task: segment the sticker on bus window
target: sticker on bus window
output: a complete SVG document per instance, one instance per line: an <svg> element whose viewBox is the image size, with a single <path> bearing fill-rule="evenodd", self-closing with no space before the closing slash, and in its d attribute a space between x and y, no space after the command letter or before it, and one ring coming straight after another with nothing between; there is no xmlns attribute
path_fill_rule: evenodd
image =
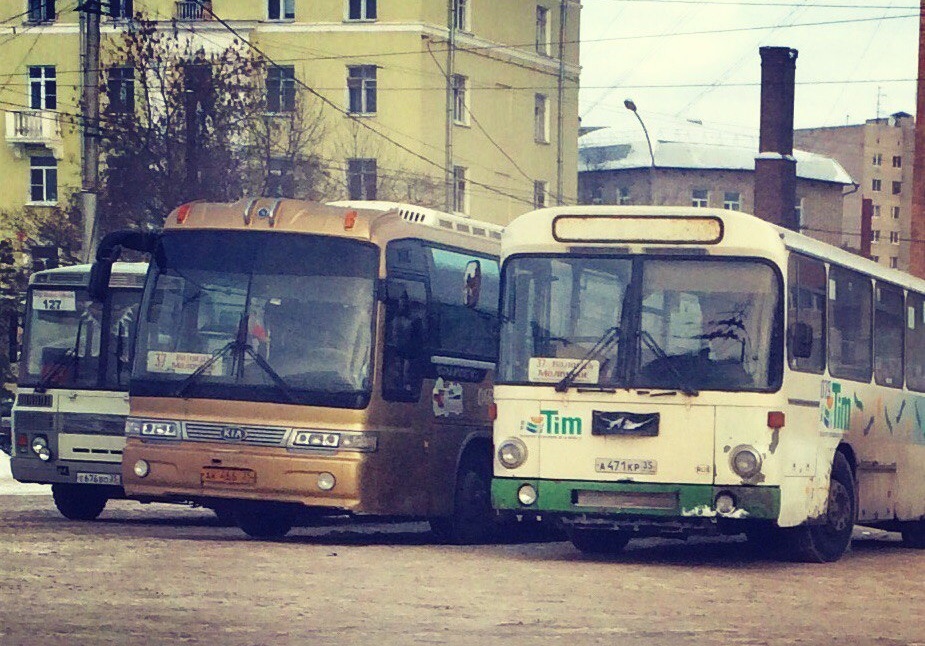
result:
<svg viewBox="0 0 925 646"><path fill-rule="evenodd" d="M34 310L45 311L67 311L71 312L76 311L76 296L74 291L66 291L34 290L33 295L32 306Z"/></svg>
<svg viewBox="0 0 925 646"><path fill-rule="evenodd" d="M836 281L830 278L828 282L829 290L829 300L835 301L837 292L836 291Z"/></svg>
<svg viewBox="0 0 925 646"><path fill-rule="evenodd" d="M202 353L192 353L157 351L149 351L147 355L147 372L159 373L192 374L212 357L211 355ZM223 360L219 358L206 370L202 374L209 376L222 375Z"/></svg>
<svg viewBox="0 0 925 646"><path fill-rule="evenodd" d="M907 307L907 326L910 331L915 329L915 307Z"/></svg>
<svg viewBox="0 0 925 646"><path fill-rule="evenodd" d="M548 383L556 383L560 381L574 368L581 363L581 359L560 358L531 357L528 366L528 377L531 382ZM600 363L598 360L592 360L586 364L574 379L575 384L598 384Z"/></svg>

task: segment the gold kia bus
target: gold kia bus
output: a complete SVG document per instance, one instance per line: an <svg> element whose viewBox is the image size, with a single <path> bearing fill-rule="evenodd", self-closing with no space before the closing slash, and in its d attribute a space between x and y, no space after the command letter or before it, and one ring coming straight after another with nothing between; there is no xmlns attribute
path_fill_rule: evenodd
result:
<svg viewBox="0 0 925 646"><path fill-rule="evenodd" d="M122 482L129 496L166 498L230 509L241 529L254 538L279 538L307 516L343 513L427 518L440 539L453 542L481 542L495 531L496 516L490 504L492 456L490 408L497 342L500 227L424 208L377 202L331 205L284 199L250 199L231 204L191 203L174 210L160 234L116 233L103 240L94 273L95 285L105 285L107 268L123 245L151 254L141 307L130 387L130 410Z"/></svg>

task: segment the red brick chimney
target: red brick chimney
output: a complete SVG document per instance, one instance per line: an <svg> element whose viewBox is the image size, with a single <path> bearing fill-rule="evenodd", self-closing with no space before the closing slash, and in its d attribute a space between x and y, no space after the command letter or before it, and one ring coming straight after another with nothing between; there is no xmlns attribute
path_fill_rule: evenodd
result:
<svg viewBox="0 0 925 646"><path fill-rule="evenodd" d="M795 209L796 201L796 162L793 156L793 135L795 80L795 64L798 54L797 50L785 47L760 47L762 66L759 155L755 159L755 216L789 229L798 230L799 224Z"/></svg>

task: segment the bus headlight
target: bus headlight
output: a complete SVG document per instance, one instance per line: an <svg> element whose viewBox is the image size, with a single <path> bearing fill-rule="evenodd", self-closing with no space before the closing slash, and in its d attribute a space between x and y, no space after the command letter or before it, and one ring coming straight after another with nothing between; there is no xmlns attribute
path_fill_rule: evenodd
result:
<svg viewBox="0 0 925 646"><path fill-rule="evenodd" d="M46 436L39 435L33 439L31 447L32 451L43 461L49 461L52 457L52 453L48 446L48 442Z"/></svg>
<svg viewBox="0 0 925 646"><path fill-rule="evenodd" d="M526 461L528 452L525 444L519 438L510 438L501 442L497 450L497 455L500 463L507 469L514 469L520 467Z"/></svg>
<svg viewBox="0 0 925 646"><path fill-rule="evenodd" d="M125 434L131 436L154 439L179 439L180 435L180 423L172 421L133 419L126 419Z"/></svg>
<svg viewBox="0 0 925 646"><path fill-rule="evenodd" d="M330 431L294 429L294 433L290 445L295 448L326 449L334 449L363 452L373 452L377 450L378 444L378 437L376 433L368 432L345 432L341 431L335 432Z"/></svg>
<svg viewBox="0 0 925 646"><path fill-rule="evenodd" d="M317 485L320 490L325 491L329 491L333 489L336 483L336 479L333 474L326 472L321 472L317 478Z"/></svg>
<svg viewBox="0 0 925 646"><path fill-rule="evenodd" d="M733 449L730 456L731 466L734 472L742 478L752 478L760 472L762 464L762 460L760 455L752 446L743 445Z"/></svg>

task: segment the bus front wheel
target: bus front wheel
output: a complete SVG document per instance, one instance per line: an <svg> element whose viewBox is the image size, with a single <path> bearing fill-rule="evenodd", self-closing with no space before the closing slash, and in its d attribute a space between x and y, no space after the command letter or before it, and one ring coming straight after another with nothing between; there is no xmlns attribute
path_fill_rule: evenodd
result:
<svg viewBox="0 0 925 646"><path fill-rule="evenodd" d="M827 507L823 523L796 527L788 530L788 542L789 554L793 560L820 563L837 561L847 550L850 544L856 515L856 493L853 473L847 459L840 453L836 453L832 469Z"/></svg>
<svg viewBox="0 0 925 646"><path fill-rule="evenodd" d="M107 504L108 496L91 485L53 484L52 489L53 499L56 507L63 516L71 520L87 521L97 519Z"/></svg>
<svg viewBox="0 0 925 646"><path fill-rule="evenodd" d="M902 537L902 544L906 547L917 549L925 549L925 520L904 522L901 529Z"/></svg>
<svg viewBox="0 0 925 646"><path fill-rule="evenodd" d="M631 532L607 529L587 528L575 528L569 530L568 535L573 545L584 554L617 554L625 548L631 537Z"/></svg>
<svg viewBox="0 0 925 646"><path fill-rule="evenodd" d="M234 513L235 521L239 528L252 538L264 540L273 540L283 538L292 528L294 524L294 518L291 510L270 504L249 504L245 503L235 508Z"/></svg>
<svg viewBox="0 0 925 646"><path fill-rule="evenodd" d="M457 475L453 511L451 516L430 519L431 530L439 542L459 545L489 542L495 538L498 527L497 516L491 505L491 466L471 458L463 462Z"/></svg>

